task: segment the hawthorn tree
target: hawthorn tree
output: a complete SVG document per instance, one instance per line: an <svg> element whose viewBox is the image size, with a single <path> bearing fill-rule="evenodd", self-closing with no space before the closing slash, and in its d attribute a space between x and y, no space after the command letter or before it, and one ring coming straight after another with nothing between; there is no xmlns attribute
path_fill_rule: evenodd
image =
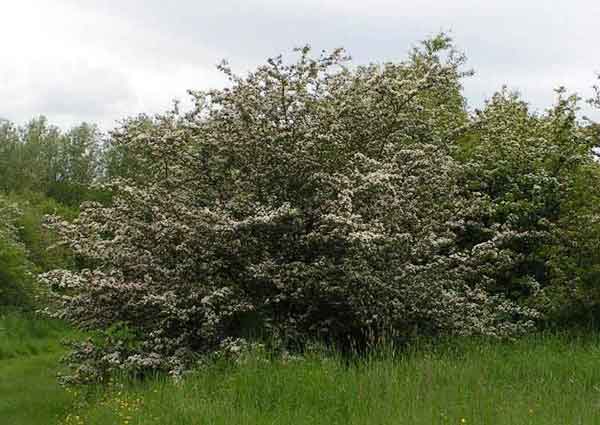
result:
<svg viewBox="0 0 600 425"><path fill-rule="evenodd" d="M459 243L466 246L480 244L502 235L502 241L497 247L512 260L505 263L506 267L495 267L492 292L500 292L514 300L533 306L543 314L548 323L563 324L576 318L594 321L593 317L598 314L598 291L596 285L600 263L597 253L598 233L600 169L591 151L599 140L595 125L578 118L581 100L577 95L567 95L564 88L559 88L555 105L543 113L534 113L518 95L505 89L495 94L473 118L470 130L458 144L456 157L463 163L463 185L472 191L480 193L487 207L479 211L482 215L469 217L468 229L459 239Z"/></svg>
<svg viewBox="0 0 600 425"><path fill-rule="evenodd" d="M198 355L229 347L253 336L266 336L291 349L315 338L343 347L362 347L381 335L401 341L416 335L482 334L500 336L513 335L531 328L537 312L519 305L498 289L500 270L509 270L518 259L503 245L512 235L499 225L485 228L485 236L467 243L473 220L490 214L490 196L465 185L466 166L456 158L459 143L473 127L461 93L464 59L443 34L414 49L405 62L353 66L342 49L315 58L308 47L296 49L297 61L289 63L277 56L244 77L235 75L225 62L219 67L230 78L230 88L190 92L196 105L188 114L175 110L156 117L144 116L126 121L111 137L144 173L144 178L114 178L108 185L113 192L112 204L86 203L78 219L68 222L55 218L49 220L85 267L78 271L56 270L44 275L57 303L49 312L86 328L103 331L102 336L76 346L72 356L80 379L96 379L112 369L181 371L191 366Z"/></svg>

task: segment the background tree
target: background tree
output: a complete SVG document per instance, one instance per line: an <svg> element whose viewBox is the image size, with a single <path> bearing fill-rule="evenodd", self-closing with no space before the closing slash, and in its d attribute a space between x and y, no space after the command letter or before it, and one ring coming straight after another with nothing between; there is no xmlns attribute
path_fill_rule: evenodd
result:
<svg viewBox="0 0 600 425"><path fill-rule="evenodd" d="M44 214L55 214L72 218L76 216L80 202L86 199L103 199L104 193L90 186L99 178L101 171L99 167L101 134L95 126L84 124L65 132L49 124L43 116L32 120L26 125L20 128L7 121L0 122L0 193L0 202L4 216L0 218L3 231L1 244L0 279L1 304L18 308L31 307L34 300L40 294L39 287L35 283L34 274L58 267L70 267L74 265L65 249L49 249L54 245L55 237L53 233L41 227Z"/></svg>
<svg viewBox="0 0 600 425"><path fill-rule="evenodd" d="M18 235L17 222L20 212L16 206L0 196L0 308L20 306L18 307L31 307L34 300L34 274L36 270L34 266L28 259L28 254L24 245L18 241Z"/></svg>
<svg viewBox="0 0 600 425"><path fill-rule="evenodd" d="M474 118L472 127L460 143L456 154L465 164L464 185L475 193L480 193L488 205L483 216L470 218L468 230L462 237L462 243L469 245L498 241L502 253L512 259L507 269L497 268L492 291L506 293L510 298L535 305L555 320L559 310L563 316L569 311L577 316L590 309L570 305L569 299L588 298L588 303L598 298L588 290L582 291L577 282L582 279L588 282L587 287L591 290L595 271L599 264L592 241L597 240L595 218L598 213L598 164L593 160L592 149L597 143L591 132L591 127L577 119L580 99L575 95L567 96L561 87L555 106L542 114L531 113L527 105L518 95L504 90L496 94Z"/></svg>

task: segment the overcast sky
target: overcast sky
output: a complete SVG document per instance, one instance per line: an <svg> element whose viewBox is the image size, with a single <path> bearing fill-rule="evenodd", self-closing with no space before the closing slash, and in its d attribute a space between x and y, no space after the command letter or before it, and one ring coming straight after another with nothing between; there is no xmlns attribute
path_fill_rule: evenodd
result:
<svg viewBox="0 0 600 425"><path fill-rule="evenodd" d="M402 60L415 43L442 30L450 30L459 48L465 52L476 75L465 81L465 93L471 106L479 105L504 84L519 91L537 110L551 106L554 88L561 85L587 96L600 68L600 0L395 0L169 0L0 0L0 116L20 123L43 113L54 123L66 127L85 120L99 123L103 129L112 128L118 119L142 112L159 112L169 108L173 98L186 99L186 90L223 86L224 80L214 66L225 57L237 72L243 73L269 57L307 43L319 50L344 46L358 63Z"/></svg>

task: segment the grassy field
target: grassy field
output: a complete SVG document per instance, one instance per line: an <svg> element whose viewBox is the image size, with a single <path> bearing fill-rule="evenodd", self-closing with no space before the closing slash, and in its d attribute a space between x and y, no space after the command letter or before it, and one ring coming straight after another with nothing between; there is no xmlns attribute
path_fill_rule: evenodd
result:
<svg viewBox="0 0 600 425"><path fill-rule="evenodd" d="M60 388L54 380L60 350L55 340L69 331L56 324L26 320L21 325L17 317L1 320L2 329L8 324L20 329L20 338L1 339L0 376L0 423L8 425L31 424L125 424L328 424L545 424L578 424L587 425L600 424L600 337L532 336L514 343L488 343L469 341L442 345L433 350L424 348L400 355L389 353L350 365L335 356L312 355L302 360L270 361L259 355L250 356L240 365L216 365L195 373L178 384L164 377L141 383L115 381L108 387L90 389L84 394Z"/></svg>
<svg viewBox="0 0 600 425"><path fill-rule="evenodd" d="M76 401L74 396L64 390L57 384L56 375L62 350L60 338L75 334L60 322L39 319L15 313L0 313L0 424L5 425L54 424L65 416Z"/></svg>

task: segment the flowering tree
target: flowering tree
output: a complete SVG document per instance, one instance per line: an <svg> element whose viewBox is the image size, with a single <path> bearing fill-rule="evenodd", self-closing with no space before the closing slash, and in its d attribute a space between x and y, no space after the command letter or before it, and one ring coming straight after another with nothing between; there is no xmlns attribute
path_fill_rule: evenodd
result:
<svg viewBox="0 0 600 425"><path fill-rule="evenodd" d="M110 205L87 203L73 223L54 218L49 221L79 257L81 271L56 270L43 276L55 295L56 305L51 313L90 329L105 330L104 336L81 344L73 354L82 377L95 378L110 368L177 370L188 368L196 355L218 350L250 336L266 336L292 347L314 338L338 344L363 346L370 338L388 334L401 339L412 335L461 334L511 335L529 328L536 313L509 300L498 288L499 270L507 270L517 260L503 243L510 234L498 227L485 228L485 236L467 244L473 221L489 213L489 196L464 185L465 165L455 159L459 143L473 127L460 92L464 58L453 49L450 40L442 35L425 42L405 62L353 67L342 49L315 58L308 47L296 50L298 61L288 64L279 56L243 78L233 74L225 62L220 68L231 80L230 88L191 93L196 105L190 113L171 112L160 116L131 119L113 134L113 143L124 148L145 178L115 179L108 184L114 193Z"/></svg>
<svg viewBox="0 0 600 425"><path fill-rule="evenodd" d="M481 244L493 237L502 241L496 246L512 260L506 262L504 267L495 267L493 290L502 292L513 299L533 305L545 314L547 320L563 322L569 317L590 318L590 313L599 311L597 280L600 261L597 246L600 233L599 221L600 169L592 154L592 149L600 140L595 124L577 118L581 99L575 95L567 96L564 88L559 88L556 104L542 114L531 112L525 102L516 94L503 90L492 97L481 111L474 116L469 134L459 142L458 155L463 165L464 185L481 194L487 205L482 215L470 218L470 230L462 240L466 244Z"/></svg>

